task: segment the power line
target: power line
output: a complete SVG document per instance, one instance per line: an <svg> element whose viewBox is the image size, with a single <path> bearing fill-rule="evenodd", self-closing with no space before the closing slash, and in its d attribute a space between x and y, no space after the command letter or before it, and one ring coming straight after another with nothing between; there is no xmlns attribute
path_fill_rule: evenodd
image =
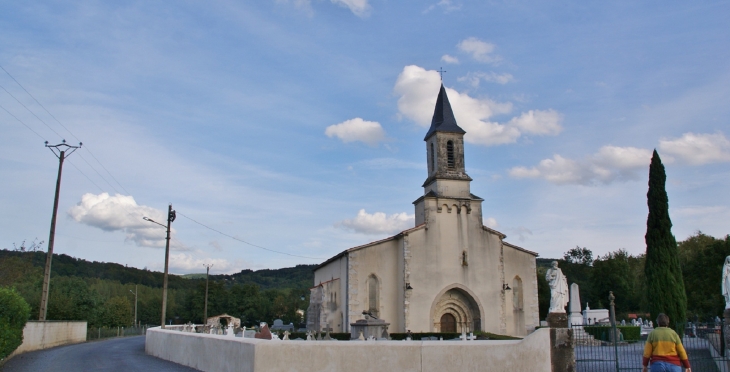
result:
<svg viewBox="0 0 730 372"><path fill-rule="evenodd" d="M63 128L78 141L81 142L79 138L65 126L42 104L15 78L0 64L0 68L22 89L50 116ZM131 195L101 162L93 153L87 144L85 148L94 159L127 195ZM31 111L32 114L47 126L55 133L62 138L59 134ZM9 94L14 98L15 97L3 88ZM103 177L94 169L96 173ZM109 182L105 180L108 184L112 185ZM112 187L117 193L116 188ZM16 101L20 102L17 98ZM21 105L25 106L21 102ZM30 110L26 107L26 109Z"/></svg>
<svg viewBox="0 0 730 372"><path fill-rule="evenodd" d="M27 128L39 137L45 141L45 138L34 130L13 114L1 105L0 104L0 108L1 108L10 115Z"/></svg>
<svg viewBox="0 0 730 372"><path fill-rule="evenodd" d="M22 106L29 112L45 125L47 127L57 135L58 135L60 139L63 139L63 136L62 136L47 124L46 122L41 119L24 104L17 98L4 87L4 86L0 85L1 90L2 89L9 95L13 98Z"/></svg>
<svg viewBox="0 0 730 372"><path fill-rule="evenodd" d="M323 258L303 256L288 253L274 250L253 244L243 240L222 232L218 230L203 224L185 215L179 211L177 211L177 214L182 216L191 221L208 229L218 233L232 239L254 247L275 253L296 257L310 259L318 260L322 260Z"/></svg>

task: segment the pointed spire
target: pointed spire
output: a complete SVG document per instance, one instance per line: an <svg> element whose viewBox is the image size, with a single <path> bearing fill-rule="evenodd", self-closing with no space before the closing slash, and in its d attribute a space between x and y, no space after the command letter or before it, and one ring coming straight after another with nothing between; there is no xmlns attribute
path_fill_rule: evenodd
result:
<svg viewBox="0 0 730 372"><path fill-rule="evenodd" d="M448 132L465 134L466 132L461 128L457 124L443 84L441 84L440 90L438 95L432 120L431 126L424 139L427 140L432 135L437 132Z"/></svg>

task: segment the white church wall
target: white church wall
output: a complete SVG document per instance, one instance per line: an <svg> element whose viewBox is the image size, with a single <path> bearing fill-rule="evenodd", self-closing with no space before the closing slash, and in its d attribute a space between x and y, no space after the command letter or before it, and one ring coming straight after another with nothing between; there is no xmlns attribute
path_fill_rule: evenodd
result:
<svg viewBox="0 0 730 372"><path fill-rule="evenodd" d="M532 332L539 324L539 319L537 291L536 265L535 256L531 254L515 248L506 243L503 250L504 254L504 261L505 281L512 289L509 291L505 291L506 301L506 322L508 334L523 336ZM521 280L522 288L522 311L516 311L514 298L515 292L514 284L517 277ZM516 318L522 315L522 319Z"/></svg>
<svg viewBox="0 0 730 372"><path fill-rule="evenodd" d="M345 254L328 263L315 271L315 286L326 283L323 295L322 312L320 315L320 324L323 329L329 324L334 332L347 332L347 322L345 318L347 304L346 299L347 287L347 281L342 279L347 278L347 255Z"/></svg>
<svg viewBox="0 0 730 372"><path fill-rule="evenodd" d="M390 239L359 249L349 251L350 269L349 298L353 300L349 303L350 311L350 323L363 318L362 312L369 309L369 300L368 279L373 274L377 279L377 297L378 317L390 323L390 333L400 328L400 318L397 304L399 296L399 285L402 281L402 273L398 264L398 255L400 243L400 239Z"/></svg>
<svg viewBox="0 0 730 372"><path fill-rule="evenodd" d="M487 232L482 227L478 202L471 204L472 213L467 213L467 207L459 204L460 200L440 198L438 199L428 198L423 203L427 220L427 227L422 234L410 234L412 250L410 268L410 282L414 288L409 299L408 327L413 331L433 331L439 314L432 314L432 307L438 294L446 288L461 285L469 289L474 295L474 300L480 304L481 328L493 332L505 332L500 328L501 304L500 249L501 243L499 235ZM464 253L466 253L466 265L464 265Z"/></svg>

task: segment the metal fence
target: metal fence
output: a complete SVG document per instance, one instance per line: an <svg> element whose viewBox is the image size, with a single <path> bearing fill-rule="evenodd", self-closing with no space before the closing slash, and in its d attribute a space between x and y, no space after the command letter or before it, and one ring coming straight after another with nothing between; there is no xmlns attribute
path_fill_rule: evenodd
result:
<svg viewBox="0 0 730 372"><path fill-rule="evenodd" d="M578 372L603 372L642 371L642 357L647 335L645 330L638 340L626 340L621 334L617 332L618 337L611 337L612 333L616 328L610 326L600 327L591 327L573 326L575 344L576 368ZM681 341L688 355L693 371L704 372L730 372L730 359L726 355L724 341L724 325L720 323L694 324L689 323L684 327L685 331Z"/></svg>
<svg viewBox="0 0 730 372"><path fill-rule="evenodd" d="M124 327L91 327L87 328L87 341L99 339L132 336L145 335L146 331L149 326L145 325L140 326Z"/></svg>

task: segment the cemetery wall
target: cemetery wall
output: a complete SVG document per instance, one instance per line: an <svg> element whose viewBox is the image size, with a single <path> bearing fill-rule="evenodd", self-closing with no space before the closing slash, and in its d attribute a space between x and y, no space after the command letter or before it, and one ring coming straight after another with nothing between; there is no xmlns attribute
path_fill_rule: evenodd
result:
<svg viewBox="0 0 730 372"><path fill-rule="evenodd" d="M550 329L539 329L522 340L496 341L276 341L192 333L152 328L147 331L146 342L146 352L153 356L204 371L278 372L283 371L317 372L324 371L403 371L424 372L477 370L550 372Z"/></svg>
<svg viewBox="0 0 730 372"><path fill-rule="evenodd" d="M25 326L23 332L23 343L12 353L10 357L26 352L50 348L63 345L85 342L87 335L87 321L28 321Z"/></svg>

